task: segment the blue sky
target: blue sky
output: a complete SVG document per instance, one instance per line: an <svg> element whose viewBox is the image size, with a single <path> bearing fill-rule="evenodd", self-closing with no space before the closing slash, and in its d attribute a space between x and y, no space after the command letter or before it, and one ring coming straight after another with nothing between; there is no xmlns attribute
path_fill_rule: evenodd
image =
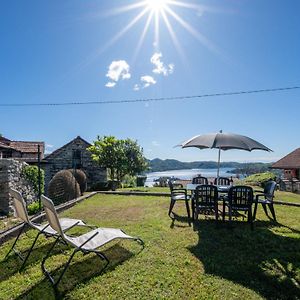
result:
<svg viewBox="0 0 300 300"><path fill-rule="evenodd" d="M41 1L37 0L2 0L0 4L0 27L1 41L0 64L0 104L52 103L126 100L184 96L291 86L299 86L300 78L300 33L300 1L267 0L171 1L161 8L154 8L152 1L100 0L96 1L62 0ZM170 101L75 106L1 107L1 118L0 133L13 140L34 140L45 141L49 153L79 135L91 142L99 135L113 135L119 138L135 138L143 148L146 158L173 158L185 161L202 160L216 160L217 152L213 150L181 149L173 146L195 135L219 131L238 133L252 137L275 151L273 153L261 152L228 151L222 154L222 161L275 161L300 146L299 118L300 100L300 89L291 91ZM153 16L147 27L147 21L152 11ZM155 26L155 13L158 21Z"/></svg>

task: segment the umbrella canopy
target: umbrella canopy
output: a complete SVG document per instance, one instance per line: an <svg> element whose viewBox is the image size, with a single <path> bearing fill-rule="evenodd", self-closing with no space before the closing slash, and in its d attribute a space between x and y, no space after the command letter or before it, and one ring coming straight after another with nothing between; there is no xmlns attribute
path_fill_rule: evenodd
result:
<svg viewBox="0 0 300 300"><path fill-rule="evenodd" d="M219 149L218 166L218 170L217 177L219 177L220 154L220 150L225 150L236 149L249 151L256 150L262 150L270 152L272 150L264 145L246 136L230 133L223 133L221 130L219 133L215 133L200 135L198 135L180 144L181 148L196 147L200 149L205 149L209 148L214 149Z"/></svg>

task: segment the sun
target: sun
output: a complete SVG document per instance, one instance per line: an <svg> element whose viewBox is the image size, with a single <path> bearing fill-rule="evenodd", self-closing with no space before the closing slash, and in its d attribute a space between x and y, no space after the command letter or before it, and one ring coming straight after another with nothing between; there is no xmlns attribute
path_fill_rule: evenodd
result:
<svg viewBox="0 0 300 300"><path fill-rule="evenodd" d="M158 13L163 11L167 8L169 3L170 3L170 0L146 0L145 3L148 8L150 10Z"/></svg>
<svg viewBox="0 0 300 300"><path fill-rule="evenodd" d="M211 51L219 55L220 53L216 46L204 35L195 28L190 22L180 15L183 12L196 15L201 16L207 12L214 11L209 6L198 3L204 1L196 0L130 0L131 4L120 6L106 12L105 17L114 16L136 10L137 14L133 16L127 24L120 30L97 52L96 56L106 50L119 40L123 36L136 24L141 21L145 22L133 54L134 59L137 57L141 49L143 43L148 32L151 32L150 27L153 26L153 31L154 35L152 44L155 48L155 51L160 51L160 41L167 31L160 30L162 27L166 28L178 53L179 53L184 62L186 59L182 45L173 27L175 23L179 25L196 39L203 45Z"/></svg>

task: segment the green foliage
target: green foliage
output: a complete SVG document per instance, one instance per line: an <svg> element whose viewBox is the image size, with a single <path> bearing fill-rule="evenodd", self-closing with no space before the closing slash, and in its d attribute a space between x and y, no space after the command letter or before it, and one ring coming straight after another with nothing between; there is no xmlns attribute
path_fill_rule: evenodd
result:
<svg viewBox="0 0 300 300"><path fill-rule="evenodd" d="M126 175L125 175L122 181L122 186L123 188L136 187L137 183L136 185L136 176Z"/></svg>
<svg viewBox="0 0 300 300"><path fill-rule="evenodd" d="M40 202L36 201L31 203L27 206L28 213L29 215L33 215L39 212L40 211L39 207L39 203Z"/></svg>
<svg viewBox="0 0 300 300"><path fill-rule="evenodd" d="M108 168L110 172L110 176L111 180L116 180L121 181L125 175L129 175L133 176L146 170L148 165L146 159L143 155L143 151L141 147L137 143L137 142L130 139L120 140L117 139L113 136L108 136L100 137L98 136L96 141L92 142L94 144L87 149L92 153L92 158L99 163L100 166Z"/></svg>
<svg viewBox="0 0 300 300"><path fill-rule="evenodd" d="M120 182L116 181L108 180L109 181L102 182L98 182L91 185L90 190L93 191L102 191L115 190L115 189L120 187Z"/></svg>
<svg viewBox="0 0 300 300"><path fill-rule="evenodd" d="M25 166L22 170L22 176L27 179L30 183L32 183L34 190L37 194L39 192L38 175L38 167L36 166ZM44 193L44 170L42 169L40 169L41 179L41 193Z"/></svg>
<svg viewBox="0 0 300 300"><path fill-rule="evenodd" d="M55 205L57 205L68 201L76 198L80 196L80 187L78 183L72 173L68 170L62 170L58 172L54 175L54 176L49 183L48 192L49 196L53 201Z"/></svg>
<svg viewBox="0 0 300 300"><path fill-rule="evenodd" d="M241 182L248 185L252 185L263 186L265 182L269 181L270 180L275 180L277 175L271 172L266 172L264 173L259 173L251 175L242 180Z"/></svg>

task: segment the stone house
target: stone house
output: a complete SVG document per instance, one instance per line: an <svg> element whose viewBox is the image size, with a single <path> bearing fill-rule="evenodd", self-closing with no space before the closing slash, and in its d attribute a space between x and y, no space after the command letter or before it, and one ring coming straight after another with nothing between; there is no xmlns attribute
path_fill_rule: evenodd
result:
<svg viewBox="0 0 300 300"><path fill-rule="evenodd" d="M293 151L273 164L272 164L271 168L276 169L281 169L284 171L283 176L284 176L283 181L285 184L287 192L288 191L296 192L300 192L300 148L297 148L297 149Z"/></svg>
<svg viewBox="0 0 300 300"><path fill-rule="evenodd" d="M0 159L5 158L11 158L28 163L29 164L36 164L38 161L38 148L40 151L40 159L44 159L44 148L45 150L44 142L24 141L13 141L1 136L0 137Z"/></svg>
<svg viewBox="0 0 300 300"><path fill-rule="evenodd" d="M45 157L42 161L41 165L45 172L45 188L46 194L48 185L53 176L59 171L66 169L72 169L77 168L83 170L87 176L87 184L89 189L98 183L102 183L107 181L107 172L106 168L100 167L96 162L92 160L91 154L86 148L92 145L79 136L68 143L53 152Z"/></svg>

